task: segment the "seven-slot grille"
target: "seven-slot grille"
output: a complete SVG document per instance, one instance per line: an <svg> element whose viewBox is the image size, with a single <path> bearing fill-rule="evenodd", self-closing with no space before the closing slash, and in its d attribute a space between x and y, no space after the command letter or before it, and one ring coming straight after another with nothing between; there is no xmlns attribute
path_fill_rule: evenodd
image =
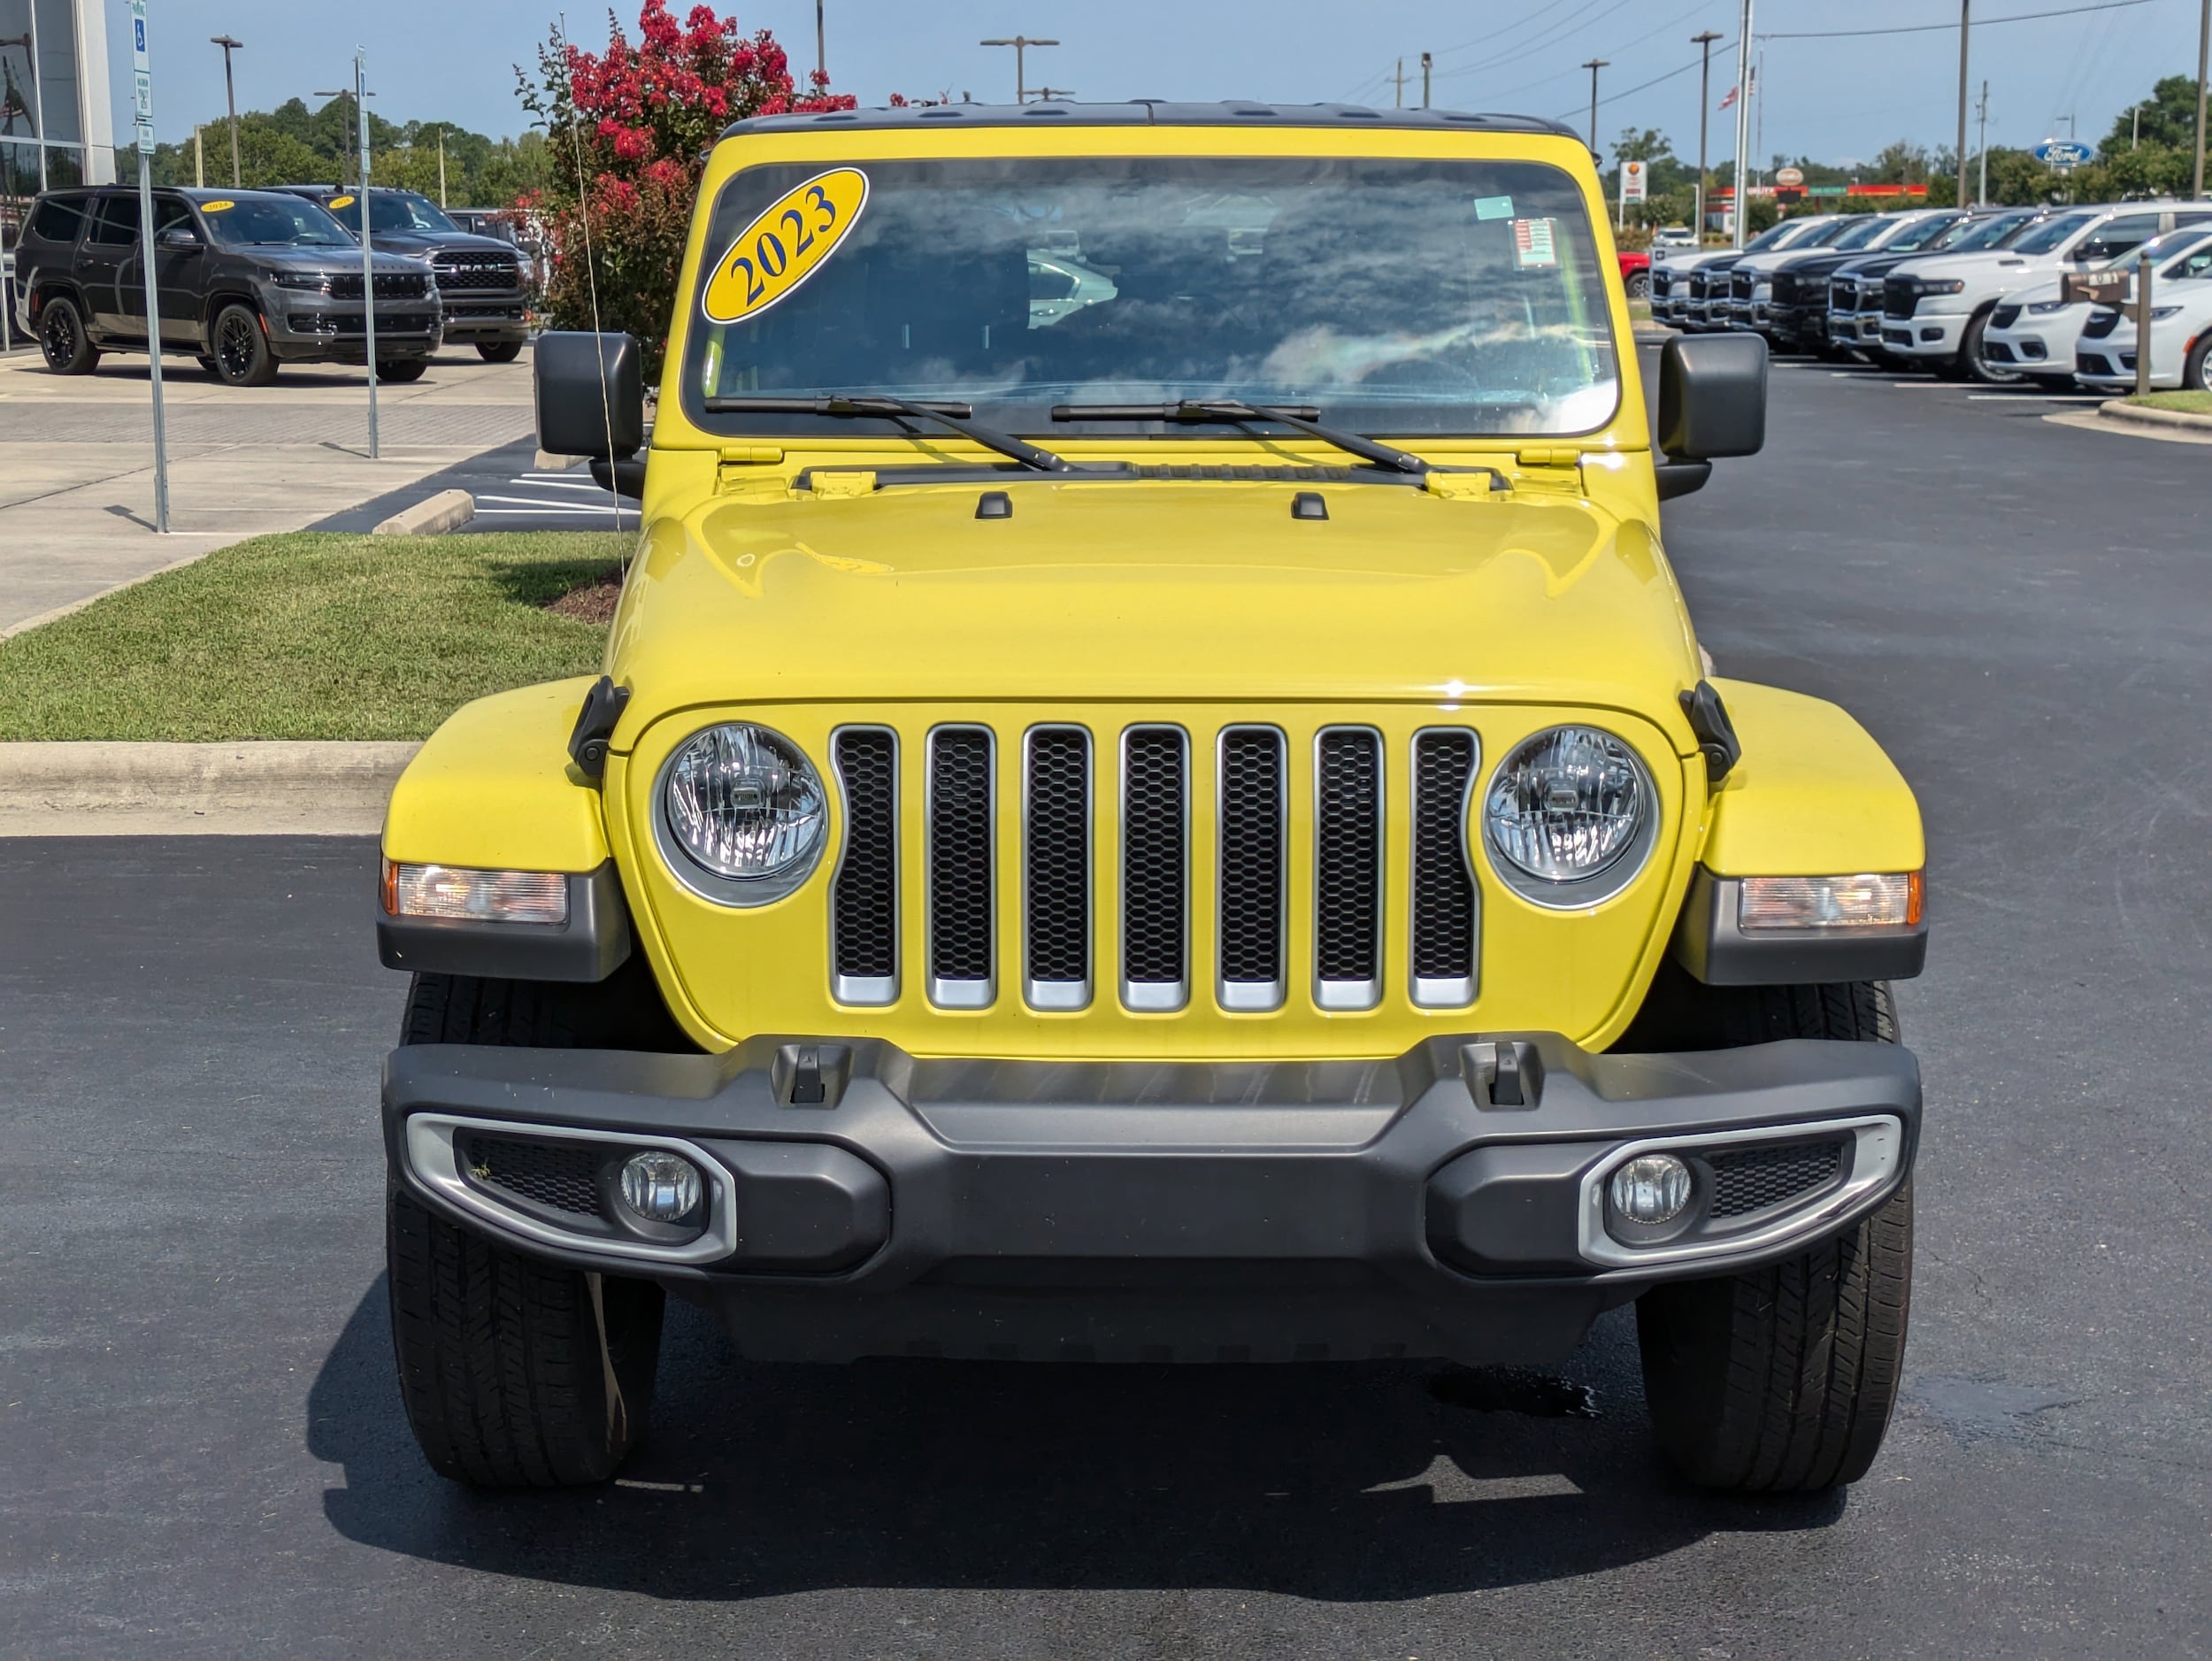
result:
<svg viewBox="0 0 2212 1661"><path fill-rule="evenodd" d="M1382 1002L1389 950L1403 952L1407 998L1419 1008L1465 1008L1475 1001L1479 896L1467 844L1467 811L1480 754L1475 733L1457 727L1422 729L1401 762L1370 727L1326 727L1299 742L1310 745L1310 849L1293 849L1294 741L1276 726L1232 725L1215 734L1210 770L1194 765L1194 735L1179 725L1145 724L1099 734L1073 724L1039 724L1001 744L989 727L938 726L924 740L922 809L911 819L901 811L898 736L877 726L838 728L830 753L843 805L842 844L829 890L833 994L846 1004L887 1006L901 996L900 892L907 872L921 882L928 1002L945 1010L982 1010L1000 996L1002 967L1016 973L1023 1004L1040 1011L1080 1011L1104 994L1133 1013L1171 1013L1187 1007L1202 974L1223 1011L1257 1013L1282 1007L1294 973L1307 973L1318 1008L1357 1011ZM1002 857L1020 908L1016 965L1002 965L997 897ZM1411 814L1395 839L1384 809L1390 770L1404 764ZM1193 861L1203 854L1212 865L1210 930L1194 929ZM1404 873L1408 916L1386 916L1388 870ZM1194 813L1194 795L1202 785L1213 794L1212 814ZM1294 896L1293 867L1307 872L1311 888ZM1195 840L1194 823L1210 827L1211 848Z"/></svg>

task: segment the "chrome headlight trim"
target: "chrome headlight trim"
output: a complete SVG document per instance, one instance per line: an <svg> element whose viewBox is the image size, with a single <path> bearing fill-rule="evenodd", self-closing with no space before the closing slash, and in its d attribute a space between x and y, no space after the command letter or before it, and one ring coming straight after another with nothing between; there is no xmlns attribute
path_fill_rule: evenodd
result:
<svg viewBox="0 0 2212 1661"><path fill-rule="evenodd" d="M655 841L665 865L683 888L714 904L736 908L757 907L785 899L803 887L819 868L830 841L829 792L824 776L803 747L785 734L764 723L739 720L713 722L695 731L672 748L656 773L649 810ZM670 793L677 765L693 746L716 729L749 727L784 749L805 770L823 804L821 828L809 850L782 868L760 877L733 877L710 870L684 844L671 819Z"/></svg>
<svg viewBox="0 0 2212 1661"><path fill-rule="evenodd" d="M1658 795L1651 771L1634 745L1617 733L1591 722L1565 722L1539 729L1505 749L1486 778L1471 811L1480 815L1479 841L1491 870L1509 890L1545 910L1579 910L1608 901L1628 888L1648 865L1658 840L1660 815ZM1555 734L1575 727L1594 732L1618 745L1634 773L1640 806L1639 821L1627 842L1604 864L1586 876L1570 879L1548 879L1522 868L1495 839L1488 804L1501 776L1528 750Z"/></svg>

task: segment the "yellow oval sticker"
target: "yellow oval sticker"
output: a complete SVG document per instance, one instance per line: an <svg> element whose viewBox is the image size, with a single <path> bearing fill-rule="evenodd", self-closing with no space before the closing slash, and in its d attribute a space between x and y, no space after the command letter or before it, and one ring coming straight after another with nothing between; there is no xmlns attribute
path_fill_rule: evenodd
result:
<svg viewBox="0 0 2212 1661"><path fill-rule="evenodd" d="M733 240L707 282L703 298L703 313L712 323L731 324L756 316L794 292L815 272L856 223L870 194L867 176L856 168L838 168L810 179L766 208Z"/></svg>
<svg viewBox="0 0 2212 1661"><path fill-rule="evenodd" d="M328 209L334 211L351 206L356 198L350 195L342 195L332 197L326 204Z"/></svg>
<svg viewBox="0 0 2212 1661"><path fill-rule="evenodd" d="M200 204L203 212L219 212L234 207L234 201L228 199L218 199Z"/></svg>

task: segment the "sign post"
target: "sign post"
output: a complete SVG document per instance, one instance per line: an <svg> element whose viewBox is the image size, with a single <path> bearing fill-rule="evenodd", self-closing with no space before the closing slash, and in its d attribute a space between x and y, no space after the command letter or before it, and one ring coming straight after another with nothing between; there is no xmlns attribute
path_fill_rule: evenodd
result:
<svg viewBox="0 0 2212 1661"><path fill-rule="evenodd" d="M151 110L150 72L146 17L146 0L128 0L134 64L135 140L139 161L140 219L138 246L143 280L150 374L155 461L155 529L164 535L170 530L157 277L156 269L151 164L155 144Z"/></svg>
<svg viewBox="0 0 2212 1661"><path fill-rule="evenodd" d="M2147 396L2151 389L2152 344L2151 341L2153 269L2153 257L2146 251L2139 256L2136 302L2136 353L2135 396L2139 399Z"/></svg>
<svg viewBox="0 0 2212 1661"><path fill-rule="evenodd" d="M365 55L357 46L355 58L355 93L358 123L360 165L359 206L363 261L365 361L367 368L369 396L368 420L370 459L380 459L378 411L374 318L375 291L373 254L371 198L369 182L371 158L369 125L367 121Z"/></svg>

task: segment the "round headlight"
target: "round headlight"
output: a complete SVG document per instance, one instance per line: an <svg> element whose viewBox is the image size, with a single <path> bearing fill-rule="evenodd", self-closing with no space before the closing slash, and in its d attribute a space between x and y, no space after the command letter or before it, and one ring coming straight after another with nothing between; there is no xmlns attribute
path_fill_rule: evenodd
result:
<svg viewBox="0 0 2212 1661"><path fill-rule="evenodd" d="M1640 763L1624 742L1598 728L1577 726L1554 728L1534 735L1512 752L1493 774L1483 807L1486 841L1500 860L1500 872L1517 891L1548 904L1586 904L1624 887L1649 850L1654 813L1651 785ZM1596 882L1602 893L1564 887ZM1609 873L1617 880L1597 883Z"/></svg>
<svg viewBox="0 0 2212 1661"><path fill-rule="evenodd" d="M712 888L710 896L739 904L757 904L788 894L803 880L819 857L826 833L826 797L820 778L795 744L777 733L752 724L726 724L699 732L675 752L663 771L661 820L667 836L701 873L725 880Z"/></svg>

